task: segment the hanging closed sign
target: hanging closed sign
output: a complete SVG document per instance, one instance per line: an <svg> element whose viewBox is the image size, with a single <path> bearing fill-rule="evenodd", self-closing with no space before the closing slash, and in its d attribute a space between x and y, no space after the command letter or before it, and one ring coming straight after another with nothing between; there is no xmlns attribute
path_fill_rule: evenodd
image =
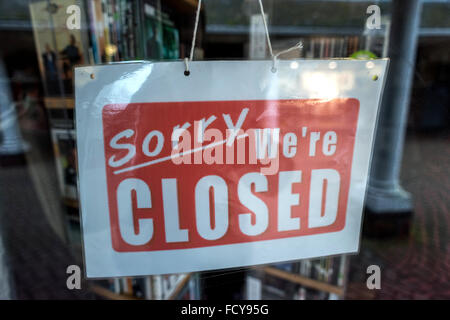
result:
<svg viewBox="0 0 450 320"><path fill-rule="evenodd" d="M276 70L272 70L272 61L191 62L189 76L184 75L184 62L132 63L76 68L76 119L82 225L87 277L105 277L187 272L253 265L354 252L358 251L362 213L375 127L387 60L358 61L341 60L303 61L278 61Z"/></svg>

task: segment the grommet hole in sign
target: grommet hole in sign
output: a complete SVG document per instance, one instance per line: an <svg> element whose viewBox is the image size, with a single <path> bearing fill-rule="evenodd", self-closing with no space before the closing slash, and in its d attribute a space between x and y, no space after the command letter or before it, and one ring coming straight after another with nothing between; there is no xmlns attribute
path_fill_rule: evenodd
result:
<svg viewBox="0 0 450 320"><path fill-rule="evenodd" d="M280 52L276 54L273 53L269 32L262 0L258 0L260 8L261 14L266 36L268 46L271 58L272 58L272 66L271 71L275 74L277 71L276 63L277 64L278 57L282 55L298 49L302 49L303 47L301 41L294 46L286 50ZM198 27L200 16L202 1L203 0L199 0L198 3L195 22L190 54L189 58L185 57L185 68L184 75L189 77L190 73L189 66L189 62L193 61Z"/></svg>

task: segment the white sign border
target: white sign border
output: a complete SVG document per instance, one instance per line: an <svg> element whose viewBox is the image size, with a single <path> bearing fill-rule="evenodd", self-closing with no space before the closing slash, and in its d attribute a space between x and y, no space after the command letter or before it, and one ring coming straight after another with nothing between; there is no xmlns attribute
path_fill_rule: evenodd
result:
<svg viewBox="0 0 450 320"><path fill-rule="evenodd" d="M130 63L83 67L75 69L77 143L83 248L87 278L97 278L178 273L238 267L348 253L358 252L364 198L374 137L374 132L387 65L388 59L373 60L299 60L279 61L276 73L271 72L272 61L206 61L190 63L191 76L184 76L184 62ZM317 92L307 86L300 76L306 72L321 73L326 75L353 74L353 80L342 88L338 82L338 94L335 98L355 98L361 101L354 152L345 228L338 232L272 240L189 249L143 252L117 252L113 250L111 242L103 136L102 109L106 104L127 103L197 101L293 99L324 99Z"/></svg>

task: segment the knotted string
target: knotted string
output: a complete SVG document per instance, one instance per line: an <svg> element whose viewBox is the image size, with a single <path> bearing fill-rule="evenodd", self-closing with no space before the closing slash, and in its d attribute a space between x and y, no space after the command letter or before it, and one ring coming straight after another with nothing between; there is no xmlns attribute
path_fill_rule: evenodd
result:
<svg viewBox="0 0 450 320"><path fill-rule="evenodd" d="M303 46L301 42L298 43L294 46L286 50L284 50L276 54L273 53L272 45L271 42L267 23L264 8L262 2L262 0L258 0L262 17L269 51L270 55L272 59L272 72L277 72L276 66L277 60L279 56L290 52L294 50L301 49ZM197 34L202 2L202 0L198 0L198 4L196 14L193 37L192 42L189 59L187 56L184 60L185 64L185 74L187 77L190 73L189 67L189 63L193 60Z"/></svg>

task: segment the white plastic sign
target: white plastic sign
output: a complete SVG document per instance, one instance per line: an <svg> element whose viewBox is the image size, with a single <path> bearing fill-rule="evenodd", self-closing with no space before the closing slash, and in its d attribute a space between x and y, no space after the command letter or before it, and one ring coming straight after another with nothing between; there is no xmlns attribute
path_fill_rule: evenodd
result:
<svg viewBox="0 0 450 320"><path fill-rule="evenodd" d="M378 109L388 60L329 60L309 61L278 61L276 72L272 72L272 61L190 62L190 76L184 75L184 62L130 63L76 68L76 126L83 238L87 276L92 278L176 273L254 265L356 252L359 245L361 219Z"/></svg>

